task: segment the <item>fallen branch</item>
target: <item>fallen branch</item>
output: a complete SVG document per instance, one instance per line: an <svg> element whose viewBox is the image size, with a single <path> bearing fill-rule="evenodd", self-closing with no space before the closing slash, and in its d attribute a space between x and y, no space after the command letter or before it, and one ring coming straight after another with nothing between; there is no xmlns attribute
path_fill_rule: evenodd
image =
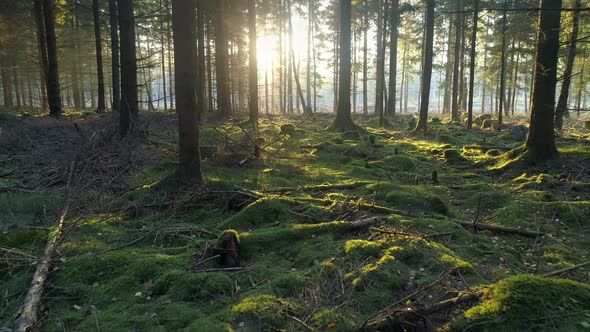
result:
<svg viewBox="0 0 590 332"><path fill-rule="evenodd" d="M238 267L229 267L227 268L211 268L207 269L197 270L193 271L196 273L209 272L231 272L247 270L250 268Z"/></svg>
<svg viewBox="0 0 590 332"><path fill-rule="evenodd" d="M375 217L373 217L369 218L363 219L356 221L350 223L353 230L354 229L360 229L371 226L379 222L379 218Z"/></svg>
<svg viewBox="0 0 590 332"><path fill-rule="evenodd" d="M264 193L280 193L296 191L319 190L330 190L334 189L338 190L343 189L353 189L363 185L365 185L369 182L353 182L355 183L341 184L337 184L325 185L327 184L320 185L316 185L293 187L285 187L263 190L260 192Z"/></svg>
<svg viewBox="0 0 590 332"><path fill-rule="evenodd" d="M590 265L590 261L586 261L586 262L579 264L566 268L547 273L542 275L544 277L551 277L559 275L570 272L577 269Z"/></svg>
<svg viewBox="0 0 590 332"><path fill-rule="evenodd" d="M36 325L39 319L41 306L42 297L52 263L52 258L61 240L64 228L66 215L68 214L70 200L67 198L58 221L56 231L47 243L43 253L39 260L23 305L17 313L14 324L14 331L24 332L29 331ZM76 162L75 156L71 164L66 187L66 190L69 189Z"/></svg>
<svg viewBox="0 0 590 332"><path fill-rule="evenodd" d="M545 235L545 233L538 231L528 230L513 228L509 228L480 223L475 224L471 222L462 221L458 220L451 220L466 228L469 228L477 230L485 230L498 233L502 233L515 234L527 237L535 238L540 237Z"/></svg>

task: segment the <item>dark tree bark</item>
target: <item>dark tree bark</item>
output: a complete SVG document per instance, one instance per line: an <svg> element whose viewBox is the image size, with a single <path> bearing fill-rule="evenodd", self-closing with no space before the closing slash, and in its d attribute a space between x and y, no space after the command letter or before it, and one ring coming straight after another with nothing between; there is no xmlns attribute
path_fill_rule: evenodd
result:
<svg viewBox="0 0 590 332"><path fill-rule="evenodd" d="M445 80L444 85L443 108L443 114L450 113L451 107L451 89L453 80L452 79L453 62L451 60L453 55L451 46L453 41L453 36L452 32L453 28L453 20L449 18L448 34L447 49L447 55L446 53L447 61L445 67Z"/></svg>
<svg viewBox="0 0 590 332"><path fill-rule="evenodd" d="M215 26L215 54L217 89L217 100L220 113L222 117L228 117L231 113L231 101L228 70L229 67L227 58L228 54L226 30L225 25L225 0L219 0L216 7Z"/></svg>
<svg viewBox="0 0 590 332"><path fill-rule="evenodd" d="M419 119L415 131L422 130L426 131L427 127L429 104L430 90L432 74L433 61L434 23L435 19L434 14L435 4L434 0L426 0L426 12L425 21L426 25L425 27L426 31L425 36L423 60L423 70L421 82L421 98L419 115Z"/></svg>
<svg viewBox="0 0 590 332"><path fill-rule="evenodd" d="M396 112L396 100L397 72L397 62L398 30L400 13L399 12L399 0L392 0L390 23L391 32L390 47L390 60L389 65L390 69L389 76L389 94L387 112L390 115L394 115Z"/></svg>
<svg viewBox="0 0 590 332"><path fill-rule="evenodd" d="M162 85L163 83L162 89L163 95L162 97L164 105L164 110L168 110L167 88L166 79L165 53L165 40L164 19L165 15L161 15L159 20L160 36L160 42L161 46L160 51L160 60L162 79ZM164 9L163 5L162 0L159 0L159 6ZM159 101L158 106L159 108Z"/></svg>
<svg viewBox="0 0 590 332"><path fill-rule="evenodd" d="M137 128L138 116L138 95L137 72L136 45L134 7L134 0L118 0L120 32L121 79L121 98L120 121L120 135L125 136Z"/></svg>
<svg viewBox="0 0 590 332"><path fill-rule="evenodd" d="M556 109L555 122L555 127L559 130L563 130L563 120L564 116L569 116L567 109L572 75L578 36L580 16L581 16L581 11L575 11L572 24L572 31L569 40L569 45L567 55L566 65L563 76L563 81ZM580 9L581 5L581 0L575 0L574 9Z"/></svg>
<svg viewBox="0 0 590 332"><path fill-rule="evenodd" d="M457 11L455 21L455 40L454 51L453 74L453 83L452 96L451 115L452 121L460 121L459 111L459 107L460 83L459 71L460 69L461 42L462 20L464 7L463 0L457 0Z"/></svg>
<svg viewBox="0 0 590 332"><path fill-rule="evenodd" d="M213 80L212 75L213 77L212 58L212 53L211 42L212 38L211 29L211 25L210 20L207 20L206 33L206 54L207 76L207 88L208 94L207 92L208 101L207 110L212 111L214 108L213 85Z"/></svg>
<svg viewBox="0 0 590 332"><path fill-rule="evenodd" d="M119 26L119 15L117 5L117 0L109 0L110 35L111 39L111 53L112 59L111 64L112 86L112 107L113 111L119 111L120 109L121 96L120 77L120 67L119 44L119 36L118 32Z"/></svg>
<svg viewBox="0 0 590 332"><path fill-rule="evenodd" d="M50 115L54 117L59 117L62 113L62 104L60 87L58 63L58 59L55 28L55 11L56 7L53 0L44 0L43 6L45 23L45 28L48 60L47 85L48 100L50 111Z"/></svg>
<svg viewBox="0 0 590 332"><path fill-rule="evenodd" d="M207 108L206 93L206 83L208 75L206 68L206 57L205 52L206 48L205 41L205 11L203 1L200 0L196 2L197 14L196 22L197 26L197 72L198 74L196 79L197 108L201 117Z"/></svg>
<svg viewBox="0 0 590 332"><path fill-rule="evenodd" d="M507 19L507 0L504 0L503 14L502 19L502 28L501 32L502 36L501 49L500 62L501 60L500 77L499 85L498 104L498 125L496 129L500 132L503 121L503 116L505 104L505 92L506 70L506 47L507 39L506 35Z"/></svg>
<svg viewBox="0 0 590 332"><path fill-rule="evenodd" d="M470 63L469 91L468 102L468 121L467 125L468 129L472 129L473 115L473 106L474 90L475 72L476 50L477 34L478 28L479 10L480 0L475 0L474 4L473 27L471 38Z"/></svg>
<svg viewBox="0 0 590 332"><path fill-rule="evenodd" d="M93 12L94 26L95 40L96 52L97 74L98 95L98 99L97 112L104 112L106 108L105 95L104 78L103 67L102 46L101 33L99 0L93 0Z"/></svg>
<svg viewBox="0 0 590 332"><path fill-rule="evenodd" d="M337 111L335 120L331 127L332 130L343 131L353 130L357 128L352 119L351 112L350 94L351 80L351 25L352 5L351 0L340 0L340 30L339 34L340 38L340 62L339 85L339 94Z"/></svg>
<svg viewBox="0 0 590 332"><path fill-rule="evenodd" d="M179 162L176 174L180 184L198 185L202 183L199 143L199 113L203 111L197 107L196 94L196 82L202 78L199 76L196 81L194 76L197 71L197 67L195 59L197 55L196 42L196 11L195 1L173 0L172 5L173 14L172 21L174 41L174 49L176 92L176 104L179 123Z"/></svg>
<svg viewBox="0 0 590 332"><path fill-rule="evenodd" d="M383 0L378 0L377 2L379 6L378 15L377 40L377 45L376 82L375 105L375 113L379 118L379 122L382 127L385 123L384 114L384 107L383 103L384 97L384 75L385 57L383 43L385 31L384 30L385 22L383 7Z"/></svg>
<svg viewBox="0 0 590 332"><path fill-rule="evenodd" d="M256 15L256 0L248 0L249 44L249 120L255 129L257 129L259 112L258 107L258 74L257 51L257 38Z"/></svg>
<svg viewBox="0 0 590 332"><path fill-rule="evenodd" d="M369 18L368 9L366 9L364 13L363 49L363 114L368 116L368 38L369 22ZM365 6L369 5L368 4L368 0L365 0Z"/></svg>
<svg viewBox="0 0 590 332"><path fill-rule="evenodd" d="M42 110L44 114L48 111L47 88L46 86L47 80L48 63L46 42L45 31L45 27L43 9L43 0L34 0L34 14L36 25L36 29L38 46L38 50L40 58L40 71L41 73L40 78L41 78L40 82L41 90L40 88L41 96L40 94Z"/></svg>
<svg viewBox="0 0 590 332"><path fill-rule="evenodd" d="M537 40L535 62L535 70L531 105L529 134L525 146L531 162L535 163L545 161L556 157L558 153L555 143L554 130L554 118L555 90L557 82L557 72L560 24L562 4L562 0L540 0L540 11L537 35Z"/></svg>

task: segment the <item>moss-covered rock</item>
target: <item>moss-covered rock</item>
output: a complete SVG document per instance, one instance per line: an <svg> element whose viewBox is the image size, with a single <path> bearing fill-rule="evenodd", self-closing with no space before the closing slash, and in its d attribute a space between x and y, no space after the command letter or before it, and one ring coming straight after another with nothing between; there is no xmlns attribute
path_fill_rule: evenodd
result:
<svg viewBox="0 0 590 332"><path fill-rule="evenodd" d="M458 149L450 148L444 150L442 156L445 161L449 163L461 162L466 160Z"/></svg>

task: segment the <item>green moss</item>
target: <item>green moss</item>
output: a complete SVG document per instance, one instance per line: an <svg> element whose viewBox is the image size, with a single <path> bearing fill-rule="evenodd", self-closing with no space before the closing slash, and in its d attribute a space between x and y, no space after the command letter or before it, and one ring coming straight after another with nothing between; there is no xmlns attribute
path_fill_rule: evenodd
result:
<svg viewBox="0 0 590 332"><path fill-rule="evenodd" d="M462 155L460 151L456 149L450 148L449 149L445 149L442 156L445 161L449 163L461 162L466 160Z"/></svg>
<svg viewBox="0 0 590 332"><path fill-rule="evenodd" d="M429 212L433 213L446 214L448 213L448 208L441 198L432 194L423 193L409 187L403 187L399 190L395 190L388 193L385 197L385 201L401 209L414 211L416 210L424 212Z"/></svg>
<svg viewBox="0 0 590 332"><path fill-rule="evenodd" d="M395 171L403 171L407 172L411 171L416 168L416 164L415 159L408 156L402 155L393 155L385 157L382 161L390 168Z"/></svg>
<svg viewBox="0 0 590 332"><path fill-rule="evenodd" d="M478 330L491 331L532 331L543 330L549 326L557 327L561 330L570 331L583 329L581 323L588 320L587 311L590 306L590 286L569 280L544 278L530 275L518 275L500 281L486 290L484 302L466 311L462 319L455 322L453 330L463 330L477 327Z"/></svg>
<svg viewBox="0 0 590 332"><path fill-rule="evenodd" d="M217 296L231 295L231 280L226 274L220 273L192 273L181 270L172 270L165 273L154 280L152 291L154 295L166 295L174 301L204 301L217 298Z"/></svg>
<svg viewBox="0 0 590 332"><path fill-rule="evenodd" d="M252 203L245 208L222 223L221 227L243 230L270 224L282 224L287 223L293 219L293 215L289 213L290 207L291 205L295 204L292 200L274 197L264 197Z"/></svg>
<svg viewBox="0 0 590 332"><path fill-rule="evenodd" d="M285 327L288 322L286 315L296 315L300 312L301 308L298 304L272 295L259 295L245 298L240 302L232 307L232 314L234 322L243 322L247 326L254 324L261 329L278 328Z"/></svg>
<svg viewBox="0 0 590 332"><path fill-rule="evenodd" d="M284 275L278 277L271 282L271 286L273 291L279 296L285 297L292 296L296 296L307 283L305 276L302 273L291 272Z"/></svg>
<svg viewBox="0 0 590 332"><path fill-rule="evenodd" d="M319 310L312 316L311 321L311 325L315 328L320 331L351 331L354 329L355 323L353 319L355 317L351 317L351 313L344 313L336 307L335 309L329 308L326 308Z"/></svg>

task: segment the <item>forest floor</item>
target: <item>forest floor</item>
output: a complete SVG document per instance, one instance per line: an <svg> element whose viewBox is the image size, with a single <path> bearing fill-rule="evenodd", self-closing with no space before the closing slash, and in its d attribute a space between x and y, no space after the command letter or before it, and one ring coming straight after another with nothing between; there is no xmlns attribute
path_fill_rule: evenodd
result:
<svg viewBox="0 0 590 332"><path fill-rule="evenodd" d="M478 129L468 130L462 125L431 120L427 134L408 131L408 116L396 117L386 129L379 128L377 119L355 118L362 129L357 134L326 131L332 117L322 114L313 119L273 117L262 118L258 136L246 124L206 122L201 134L203 171L207 186L199 192L172 190L170 176L174 174L176 162L176 118L174 114L142 113L140 137L120 141L116 133L117 117L97 114L72 114L61 121L47 118L2 116L0 132L0 326L9 326L24 300L36 263L61 214L65 214L65 227L44 297L44 311L40 331L172 331L385 330L582 330L590 328L590 265L562 272L558 271L590 261L590 134L577 121L558 142L561 158L536 167L515 159L511 149L522 146L521 136ZM228 252L217 248L221 233L226 237L238 236L239 267L228 265ZM254 145L260 146L261 158L254 158ZM503 229L484 230L489 225Z"/></svg>

